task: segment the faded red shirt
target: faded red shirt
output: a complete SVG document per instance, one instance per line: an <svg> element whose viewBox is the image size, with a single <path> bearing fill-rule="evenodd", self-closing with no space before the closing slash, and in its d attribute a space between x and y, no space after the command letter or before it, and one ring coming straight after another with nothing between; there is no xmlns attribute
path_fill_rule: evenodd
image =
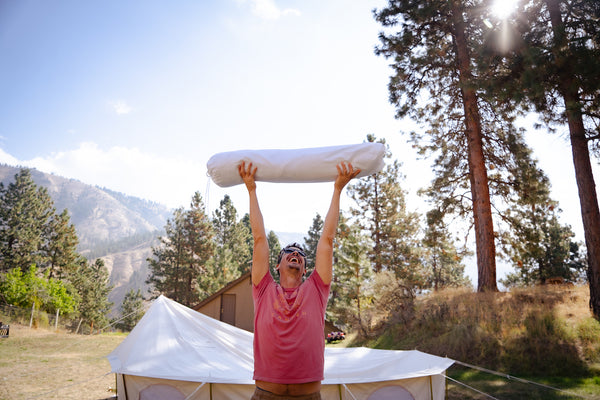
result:
<svg viewBox="0 0 600 400"><path fill-rule="evenodd" d="M285 289L275 282L270 273L266 273L260 283L253 287L253 296L255 313L254 322L254 379L275 383L303 383L323 380L324 366L324 319L330 285L326 285L315 270L299 287L292 289Z"/></svg>

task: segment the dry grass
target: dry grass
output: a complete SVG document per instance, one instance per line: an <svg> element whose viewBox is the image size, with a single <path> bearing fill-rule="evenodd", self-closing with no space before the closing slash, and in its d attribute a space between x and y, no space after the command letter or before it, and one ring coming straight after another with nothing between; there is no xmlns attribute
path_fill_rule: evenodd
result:
<svg viewBox="0 0 600 400"><path fill-rule="evenodd" d="M591 398L600 398L600 322L594 319L589 308L589 290L588 286L547 285L498 293L477 293L467 290L447 290L418 297L410 315L402 320L390 321L381 335L371 340L356 338L350 345L364 345L370 347L393 349L415 349L518 377L529 378L557 387L566 389ZM485 392L494 394L503 399L567 399L572 397L559 392L555 395L549 395L545 389L534 395L527 385L520 386L509 380L504 380L491 375L453 367L449 373L460 380L470 382ZM456 385L449 383L449 387L458 394L457 399L466 392L457 389Z"/></svg>
<svg viewBox="0 0 600 400"><path fill-rule="evenodd" d="M0 400L51 399L83 399L98 400L114 396L115 376L110 371L110 365L105 357L124 339L125 335L105 334L90 336L78 335L42 329L33 329L17 325L11 325L9 338L0 340Z"/></svg>
<svg viewBox="0 0 600 400"><path fill-rule="evenodd" d="M600 324L593 318L588 306L590 290L585 286L548 285L497 293L476 293L466 290L446 290L418 298L410 317L400 321L389 321L386 330L374 340L359 341L354 343L374 347L400 349L417 349L434 354L448 357L493 369L519 374L548 376L554 374L566 376L582 374L591 368L597 368L600 362Z"/></svg>

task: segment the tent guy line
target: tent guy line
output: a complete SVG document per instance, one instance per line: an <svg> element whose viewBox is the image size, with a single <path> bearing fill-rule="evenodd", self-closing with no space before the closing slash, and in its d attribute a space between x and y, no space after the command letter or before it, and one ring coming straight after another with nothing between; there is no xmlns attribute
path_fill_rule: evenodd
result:
<svg viewBox="0 0 600 400"><path fill-rule="evenodd" d="M495 400L501 400L481 391L475 388L457 380L450 377L446 375L445 378L460 385L476 392L488 398Z"/></svg>
<svg viewBox="0 0 600 400"><path fill-rule="evenodd" d="M543 388L558 391L569 395L591 400L593 399L570 391L558 388L552 386L537 382L517 377L507 374L477 366L456 360L452 360L457 364L476 370L498 376L511 380L517 381L523 383L535 385L539 386Z"/></svg>

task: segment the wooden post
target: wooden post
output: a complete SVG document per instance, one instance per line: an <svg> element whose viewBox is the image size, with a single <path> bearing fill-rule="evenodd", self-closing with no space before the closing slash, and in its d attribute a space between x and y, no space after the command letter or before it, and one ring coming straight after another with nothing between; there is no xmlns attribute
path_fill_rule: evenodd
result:
<svg viewBox="0 0 600 400"><path fill-rule="evenodd" d="M59 311L61 310L57 309L56 313L55 326L55 331L59 330L58 329L58 325Z"/></svg>
<svg viewBox="0 0 600 400"><path fill-rule="evenodd" d="M29 328L31 328L32 327L33 319L35 308L35 301L32 305L32 309L31 314Z"/></svg>

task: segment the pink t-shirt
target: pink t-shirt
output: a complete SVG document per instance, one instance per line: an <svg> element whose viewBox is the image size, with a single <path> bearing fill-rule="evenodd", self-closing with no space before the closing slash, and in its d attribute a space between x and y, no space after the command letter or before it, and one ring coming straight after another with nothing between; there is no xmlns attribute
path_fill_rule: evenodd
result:
<svg viewBox="0 0 600 400"><path fill-rule="evenodd" d="M285 289L275 282L270 273L266 273L260 283L253 287L253 296L255 313L254 322L254 379L275 383L303 383L323 380L324 365L324 319L330 285L326 285L316 271L298 287L293 289Z"/></svg>

